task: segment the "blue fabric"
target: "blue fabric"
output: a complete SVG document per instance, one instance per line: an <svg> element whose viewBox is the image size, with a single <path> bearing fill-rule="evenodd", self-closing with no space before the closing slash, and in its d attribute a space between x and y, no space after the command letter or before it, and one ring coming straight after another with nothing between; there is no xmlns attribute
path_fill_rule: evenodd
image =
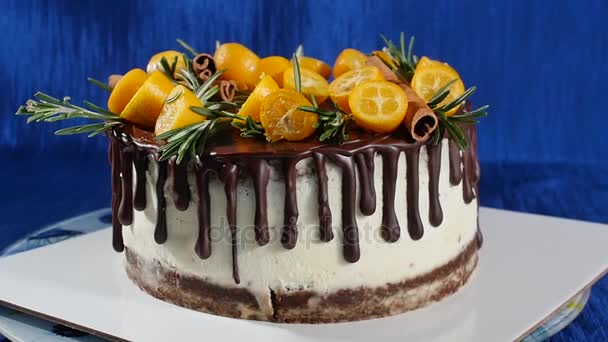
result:
<svg viewBox="0 0 608 342"><path fill-rule="evenodd" d="M306 54L319 57L331 63L343 47L355 47L367 52L380 46L379 32L397 40L400 30L416 35L416 53L448 61L460 72L466 84L479 86L474 103L492 105L491 115L481 123L479 147L483 170L482 204L497 207L608 223L608 191L606 149L608 142L604 104L608 71L608 39L604 19L608 13L608 2L600 0L576 1L530 1L524 0L493 2L477 0L447 1L339 1L335 0L293 1L186 0L180 1L143 0L139 1L109 0L1 0L0 5L0 124L0 179L9 179L0 189L0 248L28 232L50 222L108 205L109 195L106 142L103 138L57 137L51 133L63 124L29 124L11 114L38 89L56 96L70 95L78 102L85 98L104 105L104 93L84 82L87 76L103 79L110 73L122 73L136 66L143 67L152 53L176 47L174 38L181 37L201 51L212 51L215 40L243 42L262 56L273 54L289 55L300 43L304 44ZM608 280L604 279L596 286L587 309L567 330L555 337L555 341L608 340Z"/></svg>

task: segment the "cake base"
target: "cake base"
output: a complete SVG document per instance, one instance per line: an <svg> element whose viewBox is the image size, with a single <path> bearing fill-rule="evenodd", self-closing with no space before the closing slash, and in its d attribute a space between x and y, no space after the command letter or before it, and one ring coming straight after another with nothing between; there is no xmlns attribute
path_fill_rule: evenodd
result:
<svg viewBox="0 0 608 342"><path fill-rule="evenodd" d="M321 294L306 290L276 291L269 288L272 310L265 310L260 304L253 293L245 288L220 286L191 275L184 274L155 260L146 260L127 248L126 253L126 270L130 279L143 290L156 298L187 308L207 313L229 317L287 323L326 323L352 321L390 316L427 306L455 292L467 282L477 265L479 243L477 238L471 241L464 250L446 264L418 277L379 287L369 288L363 287L339 290L328 294Z"/></svg>

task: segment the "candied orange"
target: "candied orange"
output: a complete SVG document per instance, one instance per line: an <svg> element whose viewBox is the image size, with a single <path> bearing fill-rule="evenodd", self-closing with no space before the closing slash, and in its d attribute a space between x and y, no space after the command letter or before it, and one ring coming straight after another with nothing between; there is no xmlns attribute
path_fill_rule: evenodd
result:
<svg viewBox="0 0 608 342"><path fill-rule="evenodd" d="M186 65L182 53L174 50L169 50L158 53L151 57L147 65L147 72L150 73L154 71L162 71L163 69L161 65L161 59L164 57L171 66L176 59L176 67L174 71L173 77L177 79L181 69L186 69Z"/></svg>
<svg viewBox="0 0 608 342"><path fill-rule="evenodd" d="M358 50L350 48L346 48L338 56L334 64L333 70L333 74L334 78L338 78L338 77L346 72L364 67L366 64L367 56Z"/></svg>
<svg viewBox="0 0 608 342"><path fill-rule="evenodd" d="M394 83L381 80L383 81L367 81L357 86L351 93L349 97L349 103L356 124L373 132L382 133L389 133L397 129L404 120L408 105L408 99L403 89Z"/></svg>
<svg viewBox="0 0 608 342"><path fill-rule="evenodd" d="M322 103L328 98L328 83L324 77L317 73L308 69L300 68L301 92L311 99L314 95L318 103ZM295 81L294 68L290 67L283 73L283 87L286 89L296 89Z"/></svg>
<svg viewBox="0 0 608 342"><path fill-rule="evenodd" d="M331 76L332 70L330 66L324 62L318 59L305 56L301 56L303 57L298 57L298 61L301 68L310 70L322 76L327 79ZM289 61L293 63L293 60Z"/></svg>
<svg viewBox="0 0 608 342"><path fill-rule="evenodd" d="M283 139L290 141L296 141L304 139L312 135L316 130L314 126L318 121L318 115L315 113L307 112L297 109L301 106L311 106L311 103L302 94L290 89L281 89L270 94L262 103L260 114L261 122L269 141L277 141Z"/></svg>
<svg viewBox="0 0 608 342"><path fill-rule="evenodd" d="M264 99L269 95L275 91L279 90L279 87L271 75L265 75L262 79L257 85L244 103L239 110L238 115L245 116L250 116L254 120L260 122L260 108Z"/></svg>
<svg viewBox="0 0 608 342"><path fill-rule="evenodd" d="M283 87L283 74L286 69L290 67L290 62L285 58L281 56L271 56L260 59L258 63L258 68L261 73L271 76L279 87Z"/></svg>
<svg viewBox="0 0 608 342"><path fill-rule="evenodd" d="M154 128L156 121L169 94L174 87L174 84L164 74L159 71L153 71L148 77L123 110L120 116L129 121L147 128Z"/></svg>
<svg viewBox="0 0 608 342"><path fill-rule="evenodd" d="M377 80L385 80L380 70L374 66L368 66L348 71L337 78L329 84L328 91L333 102L342 110L347 113L351 112L348 101L349 95L356 86L366 81Z"/></svg>
<svg viewBox="0 0 608 342"><path fill-rule="evenodd" d="M390 56L385 52L380 50L376 50L372 52L372 55L376 56L389 65L393 68L397 67L396 66L394 61L391 56Z"/></svg>
<svg viewBox="0 0 608 342"><path fill-rule="evenodd" d="M124 109L133 96L146 80L148 76L142 69L132 69L123 76L115 85L109 97L107 104L109 110L114 113L120 114Z"/></svg>
<svg viewBox="0 0 608 342"><path fill-rule="evenodd" d="M155 125L155 134L159 135L170 130L186 126L197 122L204 121L206 117L196 113L189 108L193 106L203 107L202 102L196 97L194 93L182 85L176 85L167 98Z"/></svg>
<svg viewBox="0 0 608 342"><path fill-rule="evenodd" d="M260 72L258 68L259 57L249 49L241 44L235 43L224 43L217 48L214 54L214 59L217 70L226 70L220 77L221 79L232 80L236 82L239 89L253 90L259 79Z"/></svg>
<svg viewBox="0 0 608 342"><path fill-rule="evenodd" d="M458 73L453 68L446 64L438 62L436 63L429 63L425 66L420 68L417 67L411 82L412 89L423 99L428 102L433 97L437 91L451 81L456 80L449 88L450 92L449 94L438 106L444 105L454 100L463 94L465 90L464 85ZM449 116L454 115L460 107L458 106L445 114Z"/></svg>

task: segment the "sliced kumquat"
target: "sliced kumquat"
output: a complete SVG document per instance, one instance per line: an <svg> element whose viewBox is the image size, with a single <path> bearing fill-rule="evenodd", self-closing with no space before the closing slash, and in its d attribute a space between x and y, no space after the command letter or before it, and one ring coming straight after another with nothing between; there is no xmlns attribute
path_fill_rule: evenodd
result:
<svg viewBox="0 0 608 342"><path fill-rule="evenodd" d="M434 65L438 65L443 64L442 62L435 60L428 58L430 57L424 56L420 58L416 66L416 70L418 70L428 66Z"/></svg>
<svg viewBox="0 0 608 342"><path fill-rule="evenodd" d="M193 92L181 85L177 85L170 93L166 100L161 112L156 122L155 129L155 134L159 135L173 129L182 127L205 120L205 116L200 115L194 112L189 108L192 106L202 107L203 105Z"/></svg>
<svg viewBox="0 0 608 342"><path fill-rule="evenodd" d="M334 78L337 78L346 72L364 67L366 64L367 56L360 51L355 49L347 48L342 51L338 56L334 64L333 70L333 74Z"/></svg>
<svg viewBox="0 0 608 342"><path fill-rule="evenodd" d="M148 62L146 70L148 73L152 73L154 71L163 71L163 68L161 64L161 61L164 56L170 66L175 62L176 67L175 68L173 76L174 78L178 78L181 70L186 68L186 65L184 61L183 54L177 51L173 50L168 50L155 54Z"/></svg>
<svg viewBox="0 0 608 342"><path fill-rule="evenodd" d="M272 93L280 89L278 85L270 75L265 75L262 79L257 85L244 103L239 110L238 115L245 116L249 116L255 121L260 122L260 110L263 100Z"/></svg>
<svg viewBox="0 0 608 342"><path fill-rule="evenodd" d="M328 92L333 102L346 113L350 113L351 111L348 101L349 95L356 86L366 81L379 80L385 80L380 70L374 66L368 66L348 71L331 82L328 88Z"/></svg>
<svg viewBox="0 0 608 342"><path fill-rule="evenodd" d="M391 57L385 52L380 50L376 50L372 52L372 55L379 57L382 61L394 68L396 67L395 63Z"/></svg>
<svg viewBox="0 0 608 342"><path fill-rule="evenodd" d="M123 110L120 116L129 121L147 128L154 128L157 119L169 94L175 85L160 71L154 71L148 77Z"/></svg>
<svg viewBox="0 0 608 342"><path fill-rule="evenodd" d="M300 68L301 92L307 96L311 100L313 95L319 104L323 103L329 97L328 88L328 83L326 79L319 74L308 69ZM286 89L296 89L294 70L295 68L291 67L286 69L283 75L283 87Z"/></svg>
<svg viewBox="0 0 608 342"><path fill-rule="evenodd" d="M394 83L387 81L367 81L357 86L351 93L349 97L349 103L355 123L359 126L376 133L389 133L397 129L404 120L408 105L408 99L403 89Z"/></svg>
<svg viewBox="0 0 608 342"><path fill-rule="evenodd" d="M456 80L449 88L450 94L437 106L441 106L451 102L463 94L465 90L464 85L458 73L453 68L446 64L438 62L436 63L432 63L420 68L417 67L411 82L412 89L423 99L428 102L435 94L440 89L450 82ZM445 114L449 116L453 115L458 111L459 107L456 107Z"/></svg>
<svg viewBox="0 0 608 342"><path fill-rule="evenodd" d="M219 77L223 79L235 81L240 89L253 90L259 79L260 72L258 68L259 57L253 52L242 44L234 43L224 43L217 48L214 54L214 60L217 70L227 70Z"/></svg>
<svg viewBox="0 0 608 342"><path fill-rule="evenodd" d="M304 111L297 109L302 106L311 106L311 104L305 96L292 89L282 89L272 93L266 97L262 104L260 115L262 125L269 141L276 141L284 139L290 141L296 141L304 139L312 135L316 130L315 125L318 121L318 114Z"/></svg>
<svg viewBox="0 0 608 342"><path fill-rule="evenodd" d="M258 63L258 68L261 74L263 74L271 76L279 87L283 87L283 74L285 70L291 66L290 62L285 58L281 56L271 56L260 59Z"/></svg>
<svg viewBox="0 0 608 342"><path fill-rule="evenodd" d="M306 56L298 57L300 68L310 70L320 75L326 79L330 77L332 73L332 69L329 65L322 61L318 59ZM289 62L293 63L293 59Z"/></svg>
<svg viewBox="0 0 608 342"><path fill-rule="evenodd" d="M132 69L123 76L119 80L114 87L108 101L107 105L109 110L114 113L121 113L135 94L146 80L148 76L146 72L141 69Z"/></svg>

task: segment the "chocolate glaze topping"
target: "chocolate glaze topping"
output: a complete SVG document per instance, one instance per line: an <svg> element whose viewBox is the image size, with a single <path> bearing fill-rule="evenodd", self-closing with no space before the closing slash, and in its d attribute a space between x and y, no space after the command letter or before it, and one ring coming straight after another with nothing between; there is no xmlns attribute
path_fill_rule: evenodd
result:
<svg viewBox="0 0 608 342"><path fill-rule="evenodd" d="M320 230L320 241L331 241L334 236L331 226L332 218L328 197L326 164L328 160L342 169L342 210L343 254L346 261L355 263L360 259L359 236L356 218L357 208L364 216L373 214L376 207L376 190L374 184L374 159L377 153L383 159L382 214L381 236L388 242L396 242L401 236L401 229L396 214L395 201L399 157L405 153L407 186L406 190L407 228L409 237L415 241L423 237L424 229L419 211L419 164L420 148L426 144L428 153L430 224L438 227L444 219L439 196L439 181L441 158L441 145L432 146L422 142L413 142L406 137L393 135L372 136L353 132L350 140L340 145L323 144L313 139L296 143L280 142L271 144L258 140L225 135L213 141L208 148L208 154L177 164L173 161L158 162L156 193L158 206L155 240L160 245L167 240L165 185L169 173L172 178L175 205L178 210L186 210L193 199L188 182L188 168L194 171L197 195L196 199L199 233L194 249L198 256L204 259L211 255L209 177L213 175L223 182L227 201L228 227L231 233L234 281L239 284L236 217L237 209L237 185L240 174L252 177L255 194L255 238L260 247L269 243L267 188L271 171L269 162L278 164L285 187L285 218L281 233L281 243L287 249L293 249L297 242L298 203L296 194L297 162L311 156L318 181L318 195ZM148 158L152 156L158 160L158 146L152 134L132 126L117 127L110 134L110 159L112 166L113 245L118 252L124 249L121 227L132 223L133 209L142 210L146 207L145 187ZM463 182L463 198L467 204L478 196L479 166L477 155L476 127L471 126L464 129L471 147L462 153L450 139L449 145L450 183L455 186ZM134 165L136 172L135 198L133 198L132 171ZM481 234L477 233L478 244L481 245ZM357 205L357 188L361 193Z"/></svg>

